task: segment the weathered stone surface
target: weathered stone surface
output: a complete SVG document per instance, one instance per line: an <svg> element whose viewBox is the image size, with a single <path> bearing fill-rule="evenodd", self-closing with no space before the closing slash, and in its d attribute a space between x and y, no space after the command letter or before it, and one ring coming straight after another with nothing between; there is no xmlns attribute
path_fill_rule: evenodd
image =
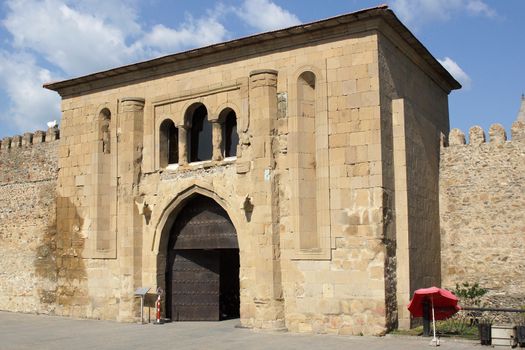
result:
<svg viewBox="0 0 525 350"><path fill-rule="evenodd" d="M524 142L525 140L525 121L516 120L512 125L511 132L511 136L513 141L520 141Z"/></svg>
<svg viewBox="0 0 525 350"><path fill-rule="evenodd" d="M516 139L503 143L502 129L498 126L491 129L491 143L481 143L478 138L472 146L443 148L441 152L440 175L440 201L442 264L443 287L454 288L456 283L478 283L489 290L487 297L489 304L499 307L520 307L525 304L525 280L523 276L525 236L525 143ZM492 136L497 128L498 140L492 141Z"/></svg>
<svg viewBox="0 0 525 350"><path fill-rule="evenodd" d="M0 230L0 254L2 261L0 268L0 309L21 312L55 313L57 306L57 282L58 278L56 260L56 191L58 168L56 143L42 143L0 153Z"/></svg>
<svg viewBox="0 0 525 350"><path fill-rule="evenodd" d="M450 131L449 138L449 144L450 146L459 145L463 145L466 143L465 139L465 135L461 130L457 129L453 129Z"/></svg>
<svg viewBox="0 0 525 350"><path fill-rule="evenodd" d="M480 145L484 143L485 143L485 134L483 129L479 126L474 126L470 128L469 133L469 144L472 145Z"/></svg>
<svg viewBox="0 0 525 350"><path fill-rule="evenodd" d="M506 134L506 132L504 128L501 124L494 124L492 125L491 125L489 130L490 142L493 143L497 144L501 144L505 143L507 139Z"/></svg>

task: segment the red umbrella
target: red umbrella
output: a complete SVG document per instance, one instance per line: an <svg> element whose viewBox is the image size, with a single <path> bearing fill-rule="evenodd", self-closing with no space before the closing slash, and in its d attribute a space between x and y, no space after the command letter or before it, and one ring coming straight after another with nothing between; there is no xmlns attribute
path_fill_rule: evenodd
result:
<svg viewBox="0 0 525 350"><path fill-rule="evenodd" d="M423 303L426 301L432 305L434 309L434 320L442 320L451 316L461 309L458 305L458 298L451 292L447 290L435 287L430 287L416 290L413 297L408 306L408 309L414 317L423 317Z"/></svg>
<svg viewBox="0 0 525 350"><path fill-rule="evenodd" d="M454 294L447 290L435 287L430 287L416 290L413 297L408 306L408 309L414 317L423 317L423 305L425 302L429 302L432 308L433 330L433 338L431 343L435 344L437 346L439 345L439 341L436 337L435 324L435 320L442 320L451 316L461 309L457 304L459 299Z"/></svg>

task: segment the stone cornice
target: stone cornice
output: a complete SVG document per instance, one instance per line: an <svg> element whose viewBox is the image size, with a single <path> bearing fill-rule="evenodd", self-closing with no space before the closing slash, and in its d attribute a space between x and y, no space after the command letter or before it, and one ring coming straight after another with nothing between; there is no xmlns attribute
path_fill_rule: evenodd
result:
<svg viewBox="0 0 525 350"><path fill-rule="evenodd" d="M399 20L395 15L386 5L376 7L338 16L327 19L246 37L161 57L63 81L44 84L45 88L56 91L62 96L72 96L81 94L87 91L97 90L121 84L128 84L135 81L200 67L213 63L224 62L300 45L309 44L316 41L327 40L355 33L369 31L377 28L377 23L373 23L375 18L385 22L402 37L429 66L448 83L450 89L456 89L462 86L450 75L417 39Z"/></svg>

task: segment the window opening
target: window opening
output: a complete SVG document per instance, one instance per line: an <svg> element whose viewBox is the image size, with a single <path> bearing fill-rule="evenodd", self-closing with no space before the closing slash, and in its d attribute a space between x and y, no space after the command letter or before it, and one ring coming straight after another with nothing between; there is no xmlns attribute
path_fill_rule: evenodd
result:
<svg viewBox="0 0 525 350"><path fill-rule="evenodd" d="M212 128L211 124L207 119L207 108L202 104L193 111L191 127L189 134L189 138L190 150L189 154L190 158L189 162L194 162L208 160L212 159L212 152L213 148L212 143Z"/></svg>
<svg viewBox="0 0 525 350"><path fill-rule="evenodd" d="M237 146L239 141L239 137L237 131L237 120L236 113L232 110L230 110L227 115L224 122L223 129L223 153L225 157L232 157L236 156Z"/></svg>
<svg viewBox="0 0 525 350"><path fill-rule="evenodd" d="M170 164L178 164L178 130L172 120L166 119L168 120L163 121L160 127L160 151L161 167L165 167Z"/></svg>

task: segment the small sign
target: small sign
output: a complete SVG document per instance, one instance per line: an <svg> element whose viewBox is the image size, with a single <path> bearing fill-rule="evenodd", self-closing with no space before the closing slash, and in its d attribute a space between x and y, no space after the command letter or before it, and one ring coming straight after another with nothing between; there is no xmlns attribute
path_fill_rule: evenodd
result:
<svg viewBox="0 0 525 350"><path fill-rule="evenodd" d="M271 170L267 168L267 169L264 170L264 179L266 182L270 181L271 177Z"/></svg>
<svg viewBox="0 0 525 350"><path fill-rule="evenodd" d="M134 295L137 296L143 296L147 294L147 293L150 289L150 287L141 287L136 289Z"/></svg>

